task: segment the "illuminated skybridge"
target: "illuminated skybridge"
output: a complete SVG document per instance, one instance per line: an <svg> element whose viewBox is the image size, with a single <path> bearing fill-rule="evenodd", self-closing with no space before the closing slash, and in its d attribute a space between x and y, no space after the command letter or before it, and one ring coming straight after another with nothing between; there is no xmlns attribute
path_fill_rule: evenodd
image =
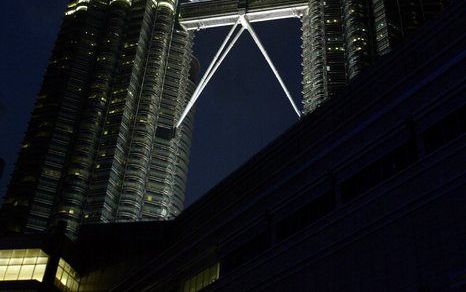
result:
<svg viewBox="0 0 466 292"><path fill-rule="evenodd" d="M303 15L308 7L310 1L304 0L215 0L213 1L185 2L180 5L180 21L186 29L191 30L203 29L213 27L232 25L235 23L239 15L247 15L250 22L256 22L295 17L299 17Z"/></svg>

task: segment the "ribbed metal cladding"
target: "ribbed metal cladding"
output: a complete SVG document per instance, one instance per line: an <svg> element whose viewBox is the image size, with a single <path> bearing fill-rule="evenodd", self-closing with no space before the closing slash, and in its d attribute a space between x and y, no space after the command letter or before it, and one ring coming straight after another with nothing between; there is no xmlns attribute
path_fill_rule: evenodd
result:
<svg viewBox="0 0 466 292"><path fill-rule="evenodd" d="M152 1L133 1L132 10L129 16L127 37L122 54L121 69L117 76L109 108L106 116L100 146L97 152L94 174L86 202L84 222L103 222L169 219L181 212L183 204L194 110L184 124L175 132L174 126L194 90L194 84L189 78L192 56L192 35L175 25L174 3L165 1L158 3Z"/></svg>
<svg viewBox="0 0 466 292"><path fill-rule="evenodd" d="M173 132L173 126L180 117L194 91L194 83L189 79L192 56L191 52L192 42L192 35L177 26L174 30L168 60L168 64L166 72L162 98L159 111L159 119L156 131L156 135L153 146L149 172L146 184L146 192L140 216L142 220L163 220L172 218L179 214L183 207L184 195L186 180L192 131L192 122L194 111L190 112L189 116L177 130Z"/></svg>
<svg viewBox="0 0 466 292"><path fill-rule="evenodd" d="M341 4L339 0L329 0L325 1L315 0L309 0L309 9L302 19L303 79L303 100L304 112L308 113L314 110L324 101L328 98L336 94L346 83L346 76L344 44L342 23Z"/></svg>
<svg viewBox="0 0 466 292"><path fill-rule="evenodd" d="M42 231L46 229L55 207L60 182L63 175L68 171L67 164L78 123L80 113L85 97L93 65L96 49L92 44L97 43L98 33L102 28L105 20L104 14L105 5L98 2L85 2L77 4L70 2L50 60L22 146L20 154L5 198L5 202L2 208L2 222L9 230L26 232L31 231Z"/></svg>
<svg viewBox="0 0 466 292"><path fill-rule="evenodd" d="M402 40L408 38L414 34L416 29L426 21L430 19L442 10L451 1L445 0L422 0L402 1L372 0L375 35L378 55L383 55L389 52Z"/></svg>
<svg viewBox="0 0 466 292"><path fill-rule="evenodd" d="M116 221L134 221L139 219L145 192L145 185L150 164L151 154L159 113L162 91L166 70L167 57L175 20L175 15L173 10L164 5L157 5L153 8L156 14L152 28L152 33L147 54L147 60L144 67L144 74L142 82L137 98L137 104L129 139L130 144L128 153L126 157L127 162L125 167L116 217Z"/></svg>
<svg viewBox="0 0 466 292"><path fill-rule="evenodd" d="M344 32L346 55L346 66L348 79L351 79L355 77L367 66L372 62L373 52L371 34L372 28L370 15L371 9L370 2L367 0L349 0L345 1L342 1L344 28Z"/></svg>
<svg viewBox="0 0 466 292"><path fill-rule="evenodd" d="M323 101L336 95L346 84L380 56L388 53L403 40L410 37L420 25L433 16L435 12L441 11L448 1L444 0L424 0L402 1L378 0L310 0L308 10L302 19L302 35L303 97L304 113L313 112Z"/></svg>
<svg viewBox="0 0 466 292"><path fill-rule="evenodd" d="M120 195L126 162L127 153L130 146L130 137L134 122L134 113L137 108L139 94L144 78L147 56L151 38L153 24L155 20L155 11L153 1L133 1L128 17L121 55L118 66L118 71L115 77L111 91L109 104L105 113L102 133L96 153L95 165L92 178L90 182L89 193L86 199L84 219L85 222L110 222L114 221Z"/></svg>
<svg viewBox="0 0 466 292"><path fill-rule="evenodd" d="M376 38L377 55L383 55L389 52L391 48L391 43L393 43L395 35L393 33L392 29L388 25L387 19L385 5L383 0L373 0L373 10L375 18L374 19L374 31Z"/></svg>
<svg viewBox="0 0 466 292"><path fill-rule="evenodd" d="M84 199L89 189L88 184L94 164L95 154L101 132L104 114L107 107L112 79L116 72L116 65L120 55L120 51L124 29L126 25L126 17L130 7L130 3L125 1L115 1L110 4L108 12L107 22L103 33L100 38L99 50L91 84L85 107L82 112L82 119L77 134L69 164L69 169L64 178L61 193L56 210L56 219L68 221L67 228L70 233L77 233L83 213L83 207Z"/></svg>
<svg viewBox="0 0 466 292"><path fill-rule="evenodd" d="M318 1L310 1L310 6L307 14L302 17L302 44L303 88L303 102L304 112L307 113L313 111L317 106L319 101L324 99L327 97L326 82L326 76L324 68L324 63L325 53L324 49L325 44L323 32L323 17L322 8Z"/></svg>

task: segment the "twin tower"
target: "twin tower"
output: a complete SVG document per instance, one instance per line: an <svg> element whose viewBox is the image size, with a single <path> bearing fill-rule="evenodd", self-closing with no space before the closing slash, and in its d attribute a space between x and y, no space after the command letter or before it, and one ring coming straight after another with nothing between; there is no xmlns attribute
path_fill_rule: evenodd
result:
<svg viewBox="0 0 466 292"><path fill-rule="evenodd" d="M179 3L175 0L72 0L68 4L60 31L52 54L2 207L0 225L8 232L38 232L53 229L59 221L65 221L68 234L75 238L81 223L101 223L149 220L169 220L182 212L194 115L193 109L183 115L196 89L196 76L200 68L192 53L193 37L196 30L236 23L239 16L248 19L253 27L254 22L298 16L302 21L303 113L309 113L318 108L320 103L333 96L351 79L355 77L379 56L387 53L445 5L442 0L413 0L409 1L371 0L216 0Z"/></svg>

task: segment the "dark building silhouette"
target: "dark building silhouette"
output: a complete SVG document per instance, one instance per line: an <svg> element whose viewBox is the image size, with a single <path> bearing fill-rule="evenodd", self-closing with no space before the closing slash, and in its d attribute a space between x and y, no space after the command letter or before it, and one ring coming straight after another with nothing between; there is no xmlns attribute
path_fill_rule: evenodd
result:
<svg viewBox="0 0 466 292"><path fill-rule="evenodd" d="M112 222L150 220L168 220L182 211L189 158L193 112L175 134L173 127L193 91L197 65L191 54L192 36L176 23L175 0L158 1L146 0L115 0L109 1L74 0L69 2L61 28L32 115L2 208L2 227L15 232L34 232L49 230L59 221L67 221L67 233L75 237L81 222Z"/></svg>
<svg viewBox="0 0 466 292"><path fill-rule="evenodd" d="M5 114L5 108L1 101L0 102L0 120L1 122L4 118ZM5 161L1 158L0 159L0 179L1 179L3 174L5 165ZM0 97L1 99L1 95L0 93ZM1 199L0 201L1 203Z"/></svg>
<svg viewBox="0 0 466 292"><path fill-rule="evenodd" d="M1 238L0 243L0 288L12 290L19 287L52 289L90 291L322 291L466 291L466 255L464 251L466 220L466 101L464 89L466 72L466 2L457 0L440 17L426 26L409 41L378 60L377 64L353 79L341 93L309 114L172 221L98 224L84 224L77 241L71 242L62 234L66 227L58 225L54 232Z"/></svg>
<svg viewBox="0 0 466 292"><path fill-rule="evenodd" d="M0 179L3 175L3 173L5 165L5 161L1 158L0 159Z"/></svg>

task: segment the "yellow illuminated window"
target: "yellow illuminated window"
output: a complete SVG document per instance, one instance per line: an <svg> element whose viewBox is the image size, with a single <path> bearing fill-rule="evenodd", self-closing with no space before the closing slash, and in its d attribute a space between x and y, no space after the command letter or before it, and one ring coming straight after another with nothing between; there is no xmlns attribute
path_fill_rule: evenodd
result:
<svg viewBox="0 0 466 292"><path fill-rule="evenodd" d="M48 255L39 249L18 249L16 250L0 250L0 281L36 280L42 282L48 260Z"/></svg>
<svg viewBox="0 0 466 292"><path fill-rule="evenodd" d="M196 292L211 284L217 280L219 279L220 265L219 263L216 264L206 269L185 281L183 287L183 291L186 292Z"/></svg>
<svg viewBox="0 0 466 292"><path fill-rule="evenodd" d="M23 265L21 268L19 275L18 280L27 280L32 279L34 271L34 266L32 265Z"/></svg>
<svg viewBox="0 0 466 292"><path fill-rule="evenodd" d="M79 279L78 275L74 269L64 260L60 257L59 263L56 274L55 281L56 286L60 288L63 291L78 291L79 283Z"/></svg>

